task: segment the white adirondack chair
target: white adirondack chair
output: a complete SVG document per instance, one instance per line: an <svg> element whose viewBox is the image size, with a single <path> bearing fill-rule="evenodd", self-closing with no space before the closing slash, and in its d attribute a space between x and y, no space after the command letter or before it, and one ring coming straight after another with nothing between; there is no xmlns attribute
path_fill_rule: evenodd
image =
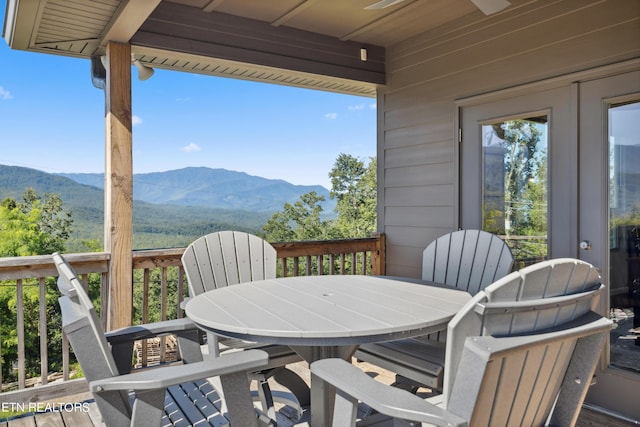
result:
<svg viewBox="0 0 640 427"><path fill-rule="evenodd" d="M427 246L423 252L422 273L422 279L451 286L468 292L473 295L498 279L510 273L513 265L513 256L507 244L496 235L480 230L459 230L440 237Z"/></svg>
<svg viewBox="0 0 640 427"><path fill-rule="evenodd" d="M548 330L520 335L498 336L467 336L461 351L459 364L454 375L445 378L445 388L451 390L450 398L444 400L438 396L425 400L402 389L388 386L370 377L356 367L341 359L324 359L311 364L312 381L324 381L337 389L332 426L341 427L356 425L357 407L360 401L377 411L376 415L365 418L357 425L407 425L406 420L427 425L454 426L496 426L515 425L538 426L549 424L555 426L573 426L576 422L590 382L598 363L599 356L612 322L590 311L577 319Z"/></svg>
<svg viewBox="0 0 640 427"><path fill-rule="evenodd" d="M58 287L62 295L59 299L61 309L63 330L69 339L104 421L108 427L134 426L191 425L206 423L223 426L229 425L229 414L235 425L259 426L271 424L271 420L265 416L260 420L251 400L247 373L266 365L268 360L268 354L258 349L209 360L203 361L195 326L187 320L161 322L119 329L105 336L94 307L74 272L61 255L54 253L53 258L59 273ZM133 340L154 337L170 333L178 333L179 349L186 364L159 367L130 374ZM219 376L225 394L231 397L226 403L226 409L221 404L220 397L205 378Z"/></svg>
<svg viewBox="0 0 640 427"><path fill-rule="evenodd" d="M460 230L441 236L426 247L423 252L422 279L446 285L466 291L473 295L498 279L510 273L513 263L513 257L507 244L496 235L480 230ZM365 344L354 354L357 359L377 365L383 368L397 373L397 384L415 390L422 386L441 391L446 333L442 332L425 337L381 343Z"/></svg>
<svg viewBox="0 0 640 427"><path fill-rule="evenodd" d="M376 344L375 363L384 368L392 370L403 376L448 394L444 386L447 375L455 375L459 355L466 337L471 336L532 332L574 319L591 310L596 309L603 286L597 271L591 264L575 259L565 258L540 262L505 276L476 294L466 309L461 310L448 325L446 342L421 339L410 339ZM415 392L415 383L411 382L411 389ZM370 346L364 346L366 352Z"/></svg>
<svg viewBox="0 0 640 427"><path fill-rule="evenodd" d="M571 321L597 309L603 286L597 269L587 262L570 258L561 258L541 262L512 273L498 280L477 294L448 324L444 368L443 398L446 400L452 393L446 386L455 383L460 363L460 357L465 340L470 336L501 336L531 333L554 327Z"/></svg>
<svg viewBox="0 0 640 427"><path fill-rule="evenodd" d="M210 290L256 280L276 278L277 251L266 241L254 235L237 231L221 231L202 236L189 245L182 256L182 261L188 281L190 297ZM287 346L258 344L208 333L207 338L209 353L216 356L228 351L251 348L258 348L269 353L269 363L265 369L254 373L254 377L259 383L259 398L266 412L275 420L273 400L292 406L301 415L303 406L308 405L310 400L308 386L297 374L285 368L286 364L300 362L302 358ZM271 377L290 390L293 394L271 391L267 381Z"/></svg>

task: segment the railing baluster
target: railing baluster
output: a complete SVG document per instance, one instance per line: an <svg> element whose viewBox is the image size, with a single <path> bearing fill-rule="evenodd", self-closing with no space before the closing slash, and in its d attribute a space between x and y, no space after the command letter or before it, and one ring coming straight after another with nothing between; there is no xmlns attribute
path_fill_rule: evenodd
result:
<svg viewBox="0 0 640 427"><path fill-rule="evenodd" d="M167 320L167 286L167 268L162 266L161 271L161 301L160 305L161 309L160 316L160 320L163 321ZM160 339L160 363L166 363L166 337L162 336Z"/></svg>
<svg viewBox="0 0 640 427"><path fill-rule="evenodd" d="M366 275L367 273L367 252L362 252L362 269L361 273L362 275Z"/></svg>
<svg viewBox="0 0 640 427"><path fill-rule="evenodd" d="M184 270L182 266L178 266L178 271L177 296L177 306L176 308L177 318L183 318L183 311L181 307L182 303L184 300Z"/></svg>
<svg viewBox="0 0 640 427"><path fill-rule="evenodd" d="M101 294L100 307L101 307L100 312L101 321L103 328L106 332L107 326L109 307L109 300L108 277L108 272L102 272L100 279L100 296Z"/></svg>
<svg viewBox="0 0 640 427"><path fill-rule="evenodd" d="M146 267L143 271L143 296L142 319L142 323L148 323L149 299L149 293L150 271ZM148 348L147 339L141 341L141 360L142 367L146 367L148 364Z"/></svg>
<svg viewBox="0 0 640 427"><path fill-rule="evenodd" d="M46 385L48 381L48 360L47 337L47 324L46 301L46 282L44 277L39 277L39 324L40 348L41 384Z"/></svg>
<svg viewBox="0 0 640 427"><path fill-rule="evenodd" d="M68 381L70 377L70 365L69 342L67 336L63 331L62 338L62 353L63 375L63 380Z"/></svg>
<svg viewBox="0 0 640 427"><path fill-rule="evenodd" d="M21 278L16 281L16 290L17 294L16 299L17 321L18 352L18 387L21 389L26 387L25 356L25 346L24 323L24 307L23 282Z"/></svg>
<svg viewBox="0 0 640 427"><path fill-rule="evenodd" d="M356 252L352 252L351 255L352 261L351 270L351 274L354 275L356 274L357 266L357 256Z"/></svg>
<svg viewBox="0 0 640 427"><path fill-rule="evenodd" d="M305 273L307 276L311 275L312 267L312 259L310 255L308 255L304 258L306 258L306 262Z"/></svg>

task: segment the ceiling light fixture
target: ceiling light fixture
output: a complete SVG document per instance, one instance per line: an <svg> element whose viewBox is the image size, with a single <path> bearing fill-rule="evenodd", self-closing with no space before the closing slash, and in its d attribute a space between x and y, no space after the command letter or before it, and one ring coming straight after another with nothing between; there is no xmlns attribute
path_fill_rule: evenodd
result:
<svg viewBox="0 0 640 427"><path fill-rule="evenodd" d="M154 69L140 62L139 60L135 58L134 54L131 55L132 64L137 68L138 72L138 79L142 81L149 79L154 73ZM106 55L99 57L104 68L106 68Z"/></svg>
<svg viewBox="0 0 640 427"><path fill-rule="evenodd" d="M135 57L132 53L132 61L133 65L137 68L138 72L138 79L142 81L149 79L154 73L154 69L150 67L145 65L135 58Z"/></svg>

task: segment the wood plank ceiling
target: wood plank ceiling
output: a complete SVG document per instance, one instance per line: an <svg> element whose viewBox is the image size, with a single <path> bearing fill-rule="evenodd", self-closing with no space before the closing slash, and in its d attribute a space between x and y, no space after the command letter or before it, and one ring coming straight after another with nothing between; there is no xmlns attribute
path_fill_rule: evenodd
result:
<svg viewBox="0 0 640 427"><path fill-rule="evenodd" d="M377 85L385 84L385 48L461 18L477 21L487 18L470 0L405 0L385 8L367 10L376 0L144 0L36 0L28 1L8 0L3 36L11 48L87 58L103 54L107 40L131 42L133 52L142 63L158 68L313 88L375 97ZM536 0L514 0L512 7Z"/></svg>

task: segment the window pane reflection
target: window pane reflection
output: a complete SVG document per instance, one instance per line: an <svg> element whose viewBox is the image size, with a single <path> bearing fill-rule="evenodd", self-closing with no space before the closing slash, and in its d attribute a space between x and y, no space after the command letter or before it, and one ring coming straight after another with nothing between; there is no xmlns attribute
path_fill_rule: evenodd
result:
<svg viewBox="0 0 640 427"><path fill-rule="evenodd" d="M608 117L609 155L609 213L610 259L609 290L611 311L610 315L616 324L611 334L611 345L610 360L612 365L625 369L640 372L640 102L610 106Z"/></svg>
<svg viewBox="0 0 640 427"><path fill-rule="evenodd" d="M547 240L548 202L547 204L548 184L547 134L548 130L547 115L529 118L509 120L482 126L483 162L483 229L503 237L511 247L515 260L515 269L546 259L548 254Z"/></svg>

